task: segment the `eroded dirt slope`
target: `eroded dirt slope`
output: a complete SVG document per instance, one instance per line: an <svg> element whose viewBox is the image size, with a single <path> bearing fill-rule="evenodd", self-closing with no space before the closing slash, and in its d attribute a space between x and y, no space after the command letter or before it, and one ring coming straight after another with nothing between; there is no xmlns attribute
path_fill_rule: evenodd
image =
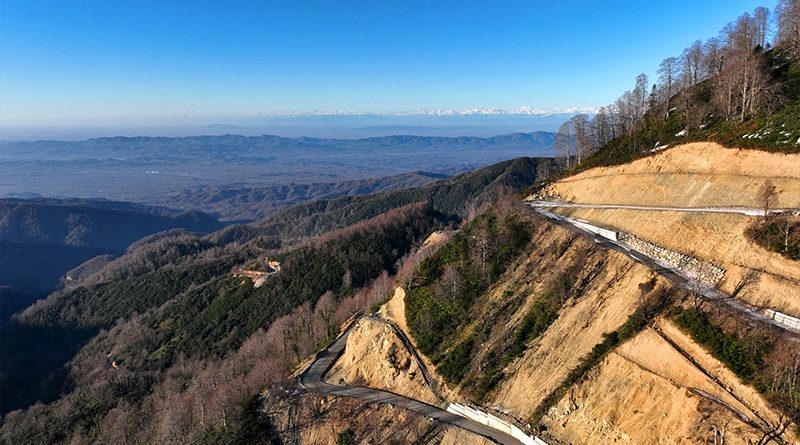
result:
<svg viewBox="0 0 800 445"><path fill-rule="evenodd" d="M761 437L761 431L751 424L774 420L773 415L763 398L750 388L742 384L720 363L708 355L667 321L661 320L658 329L648 328L613 352L581 383L572 388L548 414L543 420L550 432L576 445L614 442L649 444L713 443L720 443L744 445L757 442ZM669 342L668 338L680 344L684 352L702 363L697 366Z"/></svg>
<svg viewBox="0 0 800 445"><path fill-rule="evenodd" d="M724 206L761 207L758 191L766 180L771 181L779 191L775 207L800 207L800 155L771 153L754 150L730 149L714 143L689 143L669 149L655 155L626 164L617 166L594 168L559 181L549 189L566 200L583 203L635 204L659 206L702 207Z"/></svg>
<svg viewBox="0 0 800 445"><path fill-rule="evenodd" d="M441 401L426 382L423 366L405 344L393 325L374 317L366 317L359 320L353 328L348 338L345 352L326 376L328 381L337 384L347 384L385 389L397 393L434 405L441 405Z"/></svg>
<svg viewBox="0 0 800 445"><path fill-rule="evenodd" d="M552 392L560 385L567 375L594 346L601 341L604 333L616 330L638 306L643 296L640 286L658 279L650 270L618 253L599 249L586 239L572 234L560 228L545 230L534 242L540 246L547 246L571 243L567 251L557 257L549 252L542 255L541 247L533 251L517 269L508 275L498 288L522 292L528 296L522 307L511 318L518 323L536 301L551 290L563 271L573 266L582 257L587 257L581 264L581 271L571 280L573 285L586 284L580 292L566 301L559 312L558 317L540 337L534 340L522 357L507 367L504 379L491 397L491 404L509 410L522 419L528 416ZM507 333L498 330L491 342L499 342Z"/></svg>
<svg viewBox="0 0 800 445"><path fill-rule="evenodd" d="M778 193L773 207L800 208L800 155L768 153L759 151L730 149L711 143L691 143L670 149L656 155L624 165L592 169L552 184L542 194L558 199L581 203L689 207L762 207L759 192L766 181L773 183ZM800 264L756 245L745 234L747 227L759 218L733 214L716 214L612 209L568 209L560 212L601 226L632 233L650 242L718 264L727 271L720 285L723 291L731 294L744 277L755 272L756 280L736 296L756 306L769 307L800 317Z"/></svg>

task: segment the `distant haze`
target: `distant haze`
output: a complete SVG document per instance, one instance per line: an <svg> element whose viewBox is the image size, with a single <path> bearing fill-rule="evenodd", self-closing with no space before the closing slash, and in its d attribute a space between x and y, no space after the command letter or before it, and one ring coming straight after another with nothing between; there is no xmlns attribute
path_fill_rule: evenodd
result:
<svg viewBox="0 0 800 445"><path fill-rule="evenodd" d="M99 138L80 141L0 141L0 196L27 197L35 196L100 198L162 204L166 195L201 186L234 188L294 184L329 183L394 175L421 170L432 173L449 175L504 160L524 156L551 156L555 134L548 132L532 132L482 138L474 137L392 136L355 139L232 135L178 137L121 137Z"/></svg>
<svg viewBox="0 0 800 445"><path fill-rule="evenodd" d="M293 113L254 113L247 115L225 116L177 116L155 120L151 119L133 120L123 125L0 125L0 140L80 140L99 137L130 136L155 136L172 137L235 134L253 136L268 134L286 137L355 138L402 135L435 136L464 136L487 137L518 132L555 131L561 123L577 113L593 114L593 108L580 108L556 110L536 110L522 108L509 111L497 109L443 110L406 113L367 113L347 112Z"/></svg>

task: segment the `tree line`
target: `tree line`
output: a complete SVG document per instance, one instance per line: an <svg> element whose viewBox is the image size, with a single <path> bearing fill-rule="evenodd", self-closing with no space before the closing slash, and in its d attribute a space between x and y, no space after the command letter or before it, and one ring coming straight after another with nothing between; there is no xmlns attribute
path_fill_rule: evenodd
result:
<svg viewBox="0 0 800 445"><path fill-rule="evenodd" d="M579 165L600 148L619 137L632 135L646 125L663 123L674 117L680 119L686 129L700 129L712 122L742 122L762 112L771 112L782 105L781 84L772 81L771 70L774 65L794 60L800 56L800 0L780 0L772 12L767 7L758 7L727 24L716 36L705 41L697 40L683 50L680 55L667 57L659 64L657 80L653 84L647 74L640 74L636 77L633 88L626 91L612 103L600 108L593 118L581 113L562 124L556 138L555 147L563 168L569 169Z"/></svg>

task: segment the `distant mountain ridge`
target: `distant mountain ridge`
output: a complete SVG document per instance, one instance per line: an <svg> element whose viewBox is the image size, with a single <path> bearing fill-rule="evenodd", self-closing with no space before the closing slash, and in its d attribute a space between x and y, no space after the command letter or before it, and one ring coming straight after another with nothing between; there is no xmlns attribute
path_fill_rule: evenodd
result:
<svg viewBox="0 0 800 445"><path fill-rule="evenodd" d="M16 196L85 197L163 205L165 196L201 186L225 188L259 188L290 184L320 184L398 175L422 169L435 174L452 175L521 156L552 157L554 133L534 132L487 137L399 136L372 137L357 139L338 139L305 137L289 138L269 135L253 136L234 135L175 137L111 137L72 141L34 141L0 142L0 196Z"/></svg>
<svg viewBox="0 0 800 445"><path fill-rule="evenodd" d="M171 194L164 198L163 204L172 207L184 209L196 209L212 213L225 220L254 220L266 217L279 209L293 205L315 200L326 200L346 196L356 196L392 190L418 187L433 181L445 178L447 175L423 172L411 172L404 174L380 178L306 184L292 184L258 187L234 187L200 186Z"/></svg>
<svg viewBox="0 0 800 445"><path fill-rule="evenodd" d="M133 137L122 136L94 138L80 141L0 141L0 157L13 157L22 159L39 158L42 154L57 155L66 159L81 159L87 156L131 154L163 157L166 149L169 156L183 155L199 156L206 155L230 155L238 157L247 154L258 153L263 150L306 150L310 149L343 150L413 149L456 148L470 149L513 148L551 148L556 137L553 133L540 131L531 133L518 133L489 137L462 136L458 137L402 135L346 139L302 137L292 138L271 135L245 136L230 134L214 136L160 137L137 136ZM30 152L31 147L37 149L38 153Z"/></svg>
<svg viewBox="0 0 800 445"><path fill-rule="evenodd" d="M76 199L63 200L39 198L30 200L14 199L0 199L0 241L7 242L84 247L121 252L132 242L149 234L176 228L203 233L215 231L224 226L214 218L198 211L182 211L131 203L100 200Z"/></svg>
<svg viewBox="0 0 800 445"><path fill-rule="evenodd" d="M461 109L428 109L400 112L375 112L351 110L341 110L293 111L259 112L247 114L253 116L456 116L491 115L515 115L542 116L565 115L570 116L581 113L592 114L596 113L599 107L538 108L527 106L521 106L508 109L496 107L477 107Z"/></svg>

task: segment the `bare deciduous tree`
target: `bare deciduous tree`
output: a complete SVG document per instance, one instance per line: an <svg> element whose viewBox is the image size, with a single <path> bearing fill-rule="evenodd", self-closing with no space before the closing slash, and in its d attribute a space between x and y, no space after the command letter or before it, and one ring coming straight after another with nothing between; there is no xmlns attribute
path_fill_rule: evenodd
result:
<svg viewBox="0 0 800 445"><path fill-rule="evenodd" d="M767 37L769 30L769 10L765 7L761 6L754 9L752 17L756 35L755 40L757 44L760 48L766 48L767 42Z"/></svg>
<svg viewBox="0 0 800 445"><path fill-rule="evenodd" d="M463 280L458 270L455 266L448 264L444 268L441 280L440 280L442 292L444 293L444 296L452 302L458 301L463 284Z"/></svg>
<svg viewBox="0 0 800 445"><path fill-rule="evenodd" d="M572 160L574 157L574 149L575 145L573 135L572 122L568 120L561 125L556 136L555 145L556 154L562 165L562 168L568 170L572 168Z"/></svg>
<svg viewBox="0 0 800 445"><path fill-rule="evenodd" d="M671 108L671 101L672 97L677 91L677 82L680 71L680 65L679 60L675 57L668 57L661 62L658 72L659 74L659 81L662 87L664 94L665 107L664 120L668 119Z"/></svg>
<svg viewBox="0 0 800 445"><path fill-rule="evenodd" d="M780 0L776 8L776 14L777 32L776 41L778 45L789 52L793 56L800 54L800 0Z"/></svg>
<svg viewBox="0 0 800 445"><path fill-rule="evenodd" d="M724 67L724 58L722 44L719 38L712 38L705 43L704 48L703 69L707 76L711 77L715 77L720 75Z"/></svg>
<svg viewBox="0 0 800 445"><path fill-rule="evenodd" d="M752 269L748 269L742 276L735 286L731 294L732 297L737 297L744 292L746 292L749 287L757 283L760 277L760 275L758 271Z"/></svg>
<svg viewBox="0 0 800 445"><path fill-rule="evenodd" d="M601 107L593 119L590 125L592 141L591 142L593 151L594 150L601 147L614 138L613 133L613 126L611 114L607 107Z"/></svg>
<svg viewBox="0 0 800 445"><path fill-rule="evenodd" d="M634 89L632 93L633 101L633 114L634 118L633 125L635 126L643 118L646 113L649 102L648 98L649 84L649 80L647 74L641 74L637 76Z"/></svg>
<svg viewBox="0 0 800 445"><path fill-rule="evenodd" d="M729 423L730 422L726 422L721 425L712 425L713 441L714 445L726 445L726 434Z"/></svg>
<svg viewBox="0 0 800 445"><path fill-rule="evenodd" d="M585 158L586 157L591 154L591 143L589 125L589 120L587 114L578 114L570 119L572 123L572 127L574 135L576 161L576 165L580 165Z"/></svg>
<svg viewBox="0 0 800 445"><path fill-rule="evenodd" d="M684 50L681 56L683 80L687 86L695 86L702 80L703 76L702 70L704 57L703 50L703 45L701 41L697 40Z"/></svg>
<svg viewBox="0 0 800 445"><path fill-rule="evenodd" d="M780 225L780 229L784 237L783 250L784 253L788 253L789 247L789 243L790 235L792 232L793 225L791 220L789 217L785 217Z"/></svg>
<svg viewBox="0 0 800 445"><path fill-rule="evenodd" d="M763 432L762 436L757 443L757 445L766 445L773 442L779 444L783 443L783 436L784 434L792 423L792 419L782 414L778 419L769 423Z"/></svg>

